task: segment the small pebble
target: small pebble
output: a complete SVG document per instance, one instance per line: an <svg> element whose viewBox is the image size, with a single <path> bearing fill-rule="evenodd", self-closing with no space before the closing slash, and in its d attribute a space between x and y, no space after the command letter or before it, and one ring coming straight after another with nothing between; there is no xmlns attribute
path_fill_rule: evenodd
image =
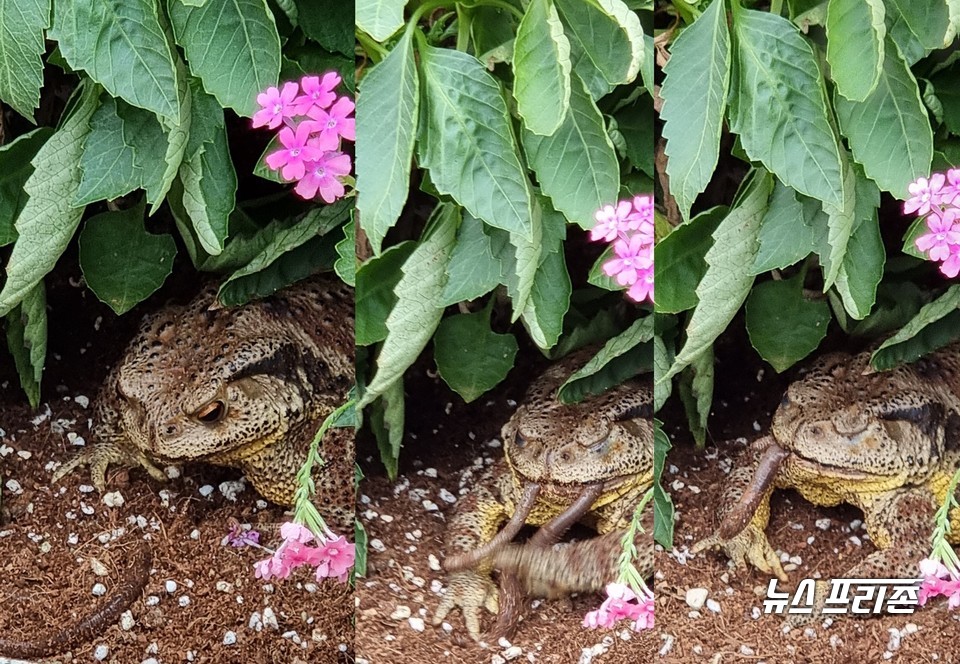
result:
<svg viewBox="0 0 960 664"><path fill-rule="evenodd" d="M178 598L178 604L181 608L185 608L189 605L191 601L189 597L185 595Z"/></svg>
<svg viewBox="0 0 960 664"><path fill-rule="evenodd" d="M269 627L279 632L279 626L277 617L274 611L271 607L265 607L263 611L262 618L264 627Z"/></svg>
<svg viewBox="0 0 960 664"><path fill-rule="evenodd" d="M235 644L237 640L237 636L235 632L231 631L227 631L224 635L222 642L225 645L231 645Z"/></svg>
<svg viewBox="0 0 960 664"><path fill-rule="evenodd" d="M108 492L103 495L101 500L107 507L119 507L123 505L125 501L122 495L119 491L115 491L111 492Z"/></svg>
<svg viewBox="0 0 960 664"><path fill-rule="evenodd" d="M411 616L411 610L408 606L402 605L398 605L391 614L390 617L393 620L405 620Z"/></svg>
<svg viewBox="0 0 960 664"><path fill-rule="evenodd" d="M214 493L215 489L212 485L207 484L200 487L199 490L200 495L204 497L208 497ZM232 632L228 632L228 634L233 634Z"/></svg>
<svg viewBox="0 0 960 664"><path fill-rule="evenodd" d="M507 660L513 660L522 655L522 648L518 646L512 646L503 651L503 657Z"/></svg>
<svg viewBox="0 0 960 664"><path fill-rule="evenodd" d="M176 592L177 588L177 583L173 580L167 580L165 583L165 588L166 592L172 594Z"/></svg>
<svg viewBox="0 0 960 664"><path fill-rule="evenodd" d="M106 594L107 591L105 585L97 582L92 588L92 594L97 597L101 597Z"/></svg>
<svg viewBox="0 0 960 664"><path fill-rule="evenodd" d="M109 648L105 645L101 644L96 646L94 654L94 658L99 661L105 660L109 654Z"/></svg>
<svg viewBox="0 0 960 664"><path fill-rule="evenodd" d="M719 602L711 598L706 600L706 605L707 609L714 613L721 613L721 607Z"/></svg>
<svg viewBox="0 0 960 664"><path fill-rule="evenodd" d="M695 610L701 609L705 604L709 591L705 588L691 588L686 591L685 600L688 606Z"/></svg>
<svg viewBox="0 0 960 664"><path fill-rule="evenodd" d="M409 625L414 631L419 632L423 632L425 628L425 624L423 619L418 617L410 617L408 620Z"/></svg>
<svg viewBox="0 0 960 664"><path fill-rule="evenodd" d="M127 631L131 630L135 625L135 621L131 611L127 610L122 613L120 617L120 626L122 630Z"/></svg>

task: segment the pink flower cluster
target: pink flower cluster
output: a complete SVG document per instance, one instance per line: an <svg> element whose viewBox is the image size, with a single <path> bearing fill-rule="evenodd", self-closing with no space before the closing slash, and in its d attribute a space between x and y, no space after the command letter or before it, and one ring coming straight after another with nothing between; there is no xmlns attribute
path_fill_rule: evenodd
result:
<svg viewBox="0 0 960 664"><path fill-rule="evenodd" d="M590 240L612 243L614 257L603 264L602 269L607 276L614 277L619 285L628 287L627 296L638 302L648 299L653 303L654 295L654 222L653 201L652 196L642 195L629 200L619 201L616 206L608 205L595 213L596 222L591 231Z"/></svg>
<svg viewBox="0 0 960 664"><path fill-rule="evenodd" d="M955 576L938 560L927 558L920 562L919 567L923 579L920 586L918 598L921 606L925 605L927 600L938 595L942 595L948 598L948 608L953 609L960 606L960 578Z"/></svg>
<svg viewBox="0 0 960 664"><path fill-rule="evenodd" d="M634 621L632 627L634 631L654 628L654 609L652 592L642 593L639 597L628 585L621 583L611 583L606 586L607 597L598 609L587 613L583 622L583 627L596 628L600 627L613 628L618 621L624 618Z"/></svg>
<svg viewBox="0 0 960 664"><path fill-rule="evenodd" d="M303 76L299 82L285 82L281 88L271 87L257 96L257 101L261 108L253 117L253 127L267 127L272 130L284 125L277 135L282 148L267 155L265 161L270 170L279 171L285 180L297 182L295 192L305 199L312 199L319 195L328 204L346 194L342 178L349 175L352 167L350 155L341 152L341 140L355 141L354 102L346 96L338 98L334 90L342 80L336 72L328 72L322 76Z"/></svg>
<svg viewBox="0 0 960 664"><path fill-rule="evenodd" d="M916 213L921 216L926 215L926 225L929 232L917 238L915 244L918 250L927 255L930 260L941 263L939 270L946 276L952 278L960 274L960 224L957 223L960 216L960 169L950 169L945 173L933 173L929 179L921 177L907 187L911 196L903 205L904 214Z"/></svg>
<svg viewBox="0 0 960 664"><path fill-rule="evenodd" d="M309 565L316 568L316 578L318 582L325 578L336 578L341 582L345 582L355 559L355 545L349 542L342 536L337 536L328 530L318 538L307 528L300 524L288 522L281 525L281 534L283 541L271 557L257 562L255 566L255 576L266 581L273 577L282 578L288 577L292 570L302 565Z"/></svg>

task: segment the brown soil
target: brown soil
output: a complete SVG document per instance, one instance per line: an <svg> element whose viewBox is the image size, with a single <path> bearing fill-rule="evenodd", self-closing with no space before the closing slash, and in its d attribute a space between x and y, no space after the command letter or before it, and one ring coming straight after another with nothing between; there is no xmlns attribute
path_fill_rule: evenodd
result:
<svg viewBox="0 0 960 664"><path fill-rule="evenodd" d="M368 577L357 582L357 660L378 664L419 664L438 661L474 664L502 662L508 654L506 644L478 645L468 637L459 610L447 617L448 628L432 626L431 621L441 596L444 573L441 569L444 529L455 504L448 502L470 488L460 480L463 469L485 466L502 456L498 433L541 364L534 361L535 350L518 356L518 364L505 383L472 404L465 403L423 368L413 374L406 388L408 422L398 479L392 483L385 475L374 446L361 444L358 459L368 479L361 484L359 515L371 539ZM526 601L524 618L510 644L522 650L514 661L553 663L597 662L626 663L649 661L659 639L651 630L638 634L623 627L614 631L594 631L581 627L582 616L603 601L599 594L562 601ZM494 624L489 615L482 626L488 629ZM414 620L412 626L404 610L405 606ZM418 617L425 623L421 632Z"/></svg>
<svg viewBox="0 0 960 664"><path fill-rule="evenodd" d="M657 551L656 607L659 636L659 659L671 662L766 662L770 663L919 662L960 662L960 612L947 612L943 603L933 603L911 615L862 619L842 618L825 628L821 621L783 634L783 616L761 615L769 577L754 570L732 570L720 551L689 555L689 547L716 529L715 508L731 465L747 443L768 430L772 414L795 371L779 377L748 348L742 331L735 329L718 352L716 397L711 421L712 439L704 451L696 451L681 414L672 403L661 415L674 446L663 479L676 504L675 552ZM768 536L774 548L802 560L796 570L788 571L791 581L785 589L793 590L801 578L839 576L874 549L861 524L862 514L850 505L831 508L813 506L791 490L774 493ZM684 599L689 588L708 588L709 598L720 603L718 614L705 607L694 615Z"/></svg>
<svg viewBox="0 0 960 664"><path fill-rule="evenodd" d="M141 540L148 542L154 560L145 593L130 606L134 623L124 630L119 623L105 625L97 637L50 661L93 661L97 646L108 648L104 661L125 664L136 662L353 662L352 592L348 587L329 580L319 585L306 571L268 585L254 577L253 563L268 554L254 548L221 546L233 518L260 531L263 545L277 546L279 525L286 520L282 509L264 502L249 486L231 502L218 490L203 498L198 488L239 479L239 471L201 466L184 468L181 476L162 486L140 470L110 470L107 490L120 492L125 502L109 508L100 494L91 491L89 474L81 470L57 485L49 484L55 462L62 462L77 450L67 437L71 432L87 439L93 399L110 363L114 362L144 314L176 293L187 298L195 286L178 291L168 288L141 308L118 319L85 290L72 287L64 280L50 289L51 339L40 412L30 412L7 355L0 359L0 486L4 518L0 529L0 636L10 639L35 638L81 620L105 603L127 573L130 554ZM277 617L255 628L250 622L254 613L262 619L267 607ZM97 583L106 587L106 595L97 598L92 591ZM235 633L235 644L224 645L226 632Z"/></svg>

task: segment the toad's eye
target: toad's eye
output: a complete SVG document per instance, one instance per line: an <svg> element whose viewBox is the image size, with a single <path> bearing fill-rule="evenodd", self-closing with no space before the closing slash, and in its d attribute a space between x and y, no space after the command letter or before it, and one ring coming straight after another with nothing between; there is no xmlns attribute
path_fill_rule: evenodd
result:
<svg viewBox="0 0 960 664"><path fill-rule="evenodd" d="M612 439L611 435L607 437L592 445L588 449L591 453L598 454L603 454L609 449Z"/></svg>
<svg viewBox="0 0 960 664"><path fill-rule="evenodd" d="M526 440L518 430L515 435L514 441L514 445L518 448L523 448L526 444Z"/></svg>
<svg viewBox="0 0 960 664"><path fill-rule="evenodd" d="M218 422L222 419L226 412L226 405L220 399L209 403L195 413L195 417L204 423L211 424Z"/></svg>

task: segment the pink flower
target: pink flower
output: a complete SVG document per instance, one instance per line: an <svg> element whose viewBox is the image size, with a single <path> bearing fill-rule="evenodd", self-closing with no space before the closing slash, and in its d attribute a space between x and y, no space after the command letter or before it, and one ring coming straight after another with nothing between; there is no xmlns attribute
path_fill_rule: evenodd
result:
<svg viewBox="0 0 960 664"><path fill-rule="evenodd" d="M640 605L639 615L634 624L633 629L638 632L644 629L653 629L655 620L655 613L652 593L645 595Z"/></svg>
<svg viewBox="0 0 960 664"><path fill-rule="evenodd" d="M614 253L616 257L604 263L602 269L607 276L614 277L621 286L632 285L637 281L640 271L653 267L653 248L643 242L641 234L634 234L626 239L618 239L614 244Z"/></svg>
<svg viewBox="0 0 960 664"><path fill-rule="evenodd" d="M940 266L940 272L950 278L955 278L960 272L960 245L951 245L949 255Z"/></svg>
<svg viewBox="0 0 960 664"><path fill-rule="evenodd" d="M960 245L960 231L955 230L954 222L957 216L957 209L949 208L941 214L934 209L926 220L926 225L931 232L917 238L915 244L918 250L929 255L930 260L937 261L945 261L951 253L951 245Z"/></svg>
<svg viewBox="0 0 960 664"><path fill-rule="evenodd" d="M312 199L319 193L321 197L326 203L331 203L344 195L345 189L338 177L349 175L351 168L350 156L339 152L325 152L317 159L307 163L305 167L306 171L295 188L296 193L306 199Z"/></svg>
<svg viewBox="0 0 960 664"><path fill-rule="evenodd" d="M596 224L591 230L590 240L610 242L614 240L622 230L627 230L627 220L633 210L630 201L620 201L615 208L609 204L595 213Z"/></svg>
<svg viewBox="0 0 960 664"><path fill-rule="evenodd" d="M654 220L654 206L653 197L649 195L639 195L633 198L633 204L635 211L639 214L641 222L647 222L652 224Z"/></svg>
<svg viewBox="0 0 960 664"><path fill-rule="evenodd" d="M229 544L234 547L255 546L259 544L260 533L252 529L249 524L241 524L235 520L230 520L232 521L228 534L221 540L221 546L225 546Z"/></svg>
<svg viewBox="0 0 960 664"><path fill-rule="evenodd" d="M336 95L333 91L342 80L337 72L327 72L322 79L318 76L302 76L300 83L303 93L294 100L298 115L307 115L312 108L326 108L335 100Z"/></svg>
<svg viewBox="0 0 960 664"><path fill-rule="evenodd" d="M282 92L275 87L271 87L257 96L257 101L262 109L254 114L252 127L256 128L266 125L269 129L274 129L280 125L286 117L290 117L298 113L294 104L299 88L295 82L288 82L283 85Z"/></svg>
<svg viewBox="0 0 960 664"><path fill-rule="evenodd" d="M315 123L308 121L298 123L295 131L287 126L279 132L279 139L284 148L268 155L265 160L268 166L273 170L282 169L282 177L287 180L298 180L304 177L305 171L305 162L311 162L321 158L323 150L313 146L309 142L311 134L315 129Z"/></svg>
<svg viewBox="0 0 960 664"><path fill-rule="evenodd" d="M316 107L311 108L306 114L316 122L319 133L319 138L334 141L333 145L327 149L335 149L339 144L339 136L350 141L355 141L355 119L349 117L355 107L354 103L347 97L340 97L328 111L322 108Z"/></svg>
<svg viewBox="0 0 960 664"><path fill-rule="evenodd" d="M286 523L281 528L282 542L269 558L256 562L254 566L256 577L265 580L272 578L287 578L295 568L305 565L315 567L318 580L328 577L336 577L342 582L346 580L349 569L353 566L355 557L355 547L342 536L336 536L328 530L318 537L302 524Z"/></svg>
<svg viewBox="0 0 960 664"><path fill-rule="evenodd" d="M628 297L637 302L641 302L648 298L652 304L654 301L654 267L651 261L650 267L638 269L637 279L630 287L627 292Z"/></svg>
<svg viewBox="0 0 960 664"><path fill-rule="evenodd" d="M355 557L355 545L341 536L333 540L328 541L320 550L320 561L317 565L316 576L318 582L325 578L331 578L335 577L342 582L346 581L349 570L354 565Z"/></svg>
<svg viewBox="0 0 960 664"><path fill-rule="evenodd" d="M622 618L639 621L642 612L640 605L637 601L638 597L630 587L621 583L611 583L606 586L607 597L598 609L587 613L583 622L584 627L593 628L602 627L611 628Z"/></svg>
<svg viewBox="0 0 960 664"><path fill-rule="evenodd" d="M945 182L945 176L940 173L933 173L929 180L922 177L908 185L908 190L913 196L904 202L903 211L906 215L915 211L918 215L925 215L930 211L932 206L940 204L940 192Z"/></svg>

